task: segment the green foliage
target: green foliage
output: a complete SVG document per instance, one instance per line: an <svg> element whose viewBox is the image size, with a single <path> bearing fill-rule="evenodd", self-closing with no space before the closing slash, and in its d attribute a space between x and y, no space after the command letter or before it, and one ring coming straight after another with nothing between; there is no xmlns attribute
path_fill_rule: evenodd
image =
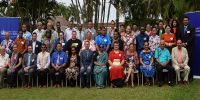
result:
<svg viewBox="0 0 200 100"><path fill-rule="evenodd" d="M133 88L132 87L116 88L110 88L110 86L109 86L104 89L98 89L94 87L87 89L88 88L80 89L79 87L55 88L35 88L27 89L21 88L11 89L5 88L0 90L1 100L199 100L200 91L200 80L194 80L194 81L187 86L188 85L177 85L173 87L169 87L168 85L164 85L163 87L153 86L151 87L147 86L141 87L143 86L137 86Z"/></svg>

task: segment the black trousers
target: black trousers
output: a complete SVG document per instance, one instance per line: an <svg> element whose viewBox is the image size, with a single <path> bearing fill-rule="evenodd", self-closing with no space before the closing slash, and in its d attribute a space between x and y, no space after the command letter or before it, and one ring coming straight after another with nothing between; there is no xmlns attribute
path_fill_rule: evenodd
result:
<svg viewBox="0 0 200 100"><path fill-rule="evenodd" d="M157 74L158 82L162 83L163 79L163 69L167 69L168 71L168 76L169 80L168 81L172 82L173 80L174 68L168 64L166 67L160 66L162 65L157 64Z"/></svg>
<svg viewBox="0 0 200 100"><path fill-rule="evenodd" d="M30 86L32 82L33 76L34 75L36 70L35 69L35 68L28 69L30 70L27 72L25 72L23 68L18 72L23 84L25 85L29 85ZM27 76L27 77L26 78L26 76Z"/></svg>
<svg viewBox="0 0 200 100"><path fill-rule="evenodd" d="M49 71L50 70L46 69L42 70L38 69L37 72L38 77L38 81L39 85L43 86L47 84L47 80L46 82L47 78L47 75Z"/></svg>
<svg viewBox="0 0 200 100"><path fill-rule="evenodd" d="M15 69L8 69L7 72L8 83L10 87L16 87L17 79L18 71L22 68L19 67Z"/></svg>
<svg viewBox="0 0 200 100"><path fill-rule="evenodd" d="M63 67L57 70L55 68L51 67L50 72L50 77L53 81L54 86L56 84L60 84L61 86L61 80L64 80L65 78L64 79L65 75L65 68L63 68Z"/></svg>
<svg viewBox="0 0 200 100"><path fill-rule="evenodd" d="M92 67L90 66L86 67L81 67L80 72L81 83L84 88L87 84L88 87L90 84L91 79L90 81L90 79L92 71ZM86 79L85 77L86 75Z"/></svg>

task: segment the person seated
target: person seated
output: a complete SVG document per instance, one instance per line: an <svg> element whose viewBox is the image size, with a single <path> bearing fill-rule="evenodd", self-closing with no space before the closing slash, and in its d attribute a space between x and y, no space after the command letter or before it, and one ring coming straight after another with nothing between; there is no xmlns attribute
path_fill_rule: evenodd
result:
<svg viewBox="0 0 200 100"><path fill-rule="evenodd" d="M94 70L95 80L96 86L99 90L100 89L105 87L105 82L107 79L107 73L108 73L106 65L107 65L108 59L108 55L104 48L103 49L103 45L99 45L99 51L95 53L94 64Z"/></svg>
<svg viewBox="0 0 200 100"><path fill-rule="evenodd" d="M36 69L37 59L37 55L32 52L32 47L30 44L28 47L28 53L25 53L23 57L22 66L21 71L20 69L18 73L22 81L24 87L26 87L30 88L31 86L32 81L31 81L33 77L33 75ZM28 81L25 76L28 75Z"/></svg>
<svg viewBox="0 0 200 100"><path fill-rule="evenodd" d="M157 65L156 64L157 70L157 75L159 84L158 84L160 88L162 85L162 79L161 79L163 76L163 69L167 69L168 70L168 74L169 78L168 83L169 86L173 86L172 77L173 79L173 73L174 69L173 68L170 64L171 56L169 51L166 47L165 49L165 42L166 41L162 40L160 42L160 47L156 49L155 53L155 57Z"/></svg>
<svg viewBox="0 0 200 100"><path fill-rule="evenodd" d="M146 80L145 85L151 85L150 80L149 82L149 78L153 78L155 73L155 68L153 63L154 61L154 55L152 51L151 51L149 47L149 43L147 42L145 42L144 45L144 50L141 51L140 56L140 62L141 64L140 69L142 73L143 75L144 73L145 80L145 82Z"/></svg>
<svg viewBox="0 0 200 100"><path fill-rule="evenodd" d="M77 48L73 47L71 49L71 55L69 55L67 66L67 69L65 70L66 74L67 80L69 80L70 84L70 86L74 86L74 84L77 79L77 77L79 73L80 62L80 58L78 54L76 53L76 49Z"/></svg>
<svg viewBox="0 0 200 100"><path fill-rule="evenodd" d="M67 59L68 57L64 51L62 51L62 44L60 43L58 43L56 47L57 48L55 52L52 54L51 61L51 65L52 67L50 69L50 75L51 79L53 79L54 88L55 87L60 87L61 83L61 80L64 79L65 67L66 67Z"/></svg>
<svg viewBox="0 0 200 100"><path fill-rule="evenodd" d="M188 57L188 53L186 48L182 46L182 41L180 40L177 41L177 46L172 49L172 64L174 68L177 75L179 85L181 83L180 72L182 69L184 73L184 77L183 81L184 85L186 83L188 83L188 76L190 72L190 67L188 65L189 58Z"/></svg>
<svg viewBox="0 0 200 100"><path fill-rule="evenodd" d="M6 52L5 48L0 46L0 90L2 88L3 82L2 84L3 80L4 75L5 76L7 69L9 61L9 56Z"/></svg>
<svg viewBox="0 0 200 100"><path fill-rule="evenodd" d="M125 61L124 60L124 54L123 52L119 50L119 43L117 42L114 43L114 49L109 53L109 57L108 60L110 67L109 65L110 75L110 79L112 84L114 88L117 87L123 87L124 81L124 75L125 77L124 72L124 68L123 66Z"/></svg>
<svg viewBox="0 0 200 100"><path fill-rule="evenodd" d="M137 53L135 44L131 43L128 48L129 48L126 52L125 56L126 54L125 58L126 57L127 68L126 66L127 69L124 70L128 70L128 74L126 78L125 82L128 82L131 76L132 82L134 77L134 72L138 66L139 65L139 61L138 54Z"/></svg>
<svg viewBox="0 0 200 100"><path fill-rule="evenodd" d="M9 87L14 88L12 87L16 87L17 77L18 72L21 68L22 60L22 56L20 52L19 54L17 47L19 45L14 44L13 47L13 52L10 56L9 59L10 57L9 66L9 67L7 71L8 83Z"/></svg>
<svg viewBox="0 0 200 100"><path fill-rule="evenodd" d="M86 86L88 88L90 88L90 81L91 81L90 79L92 71L93 59L93 52L89 49L90 43L89 41L85 41L85 50L81 51L80 56L80 67L81 65L80 72L81 84L81 88L84 88ZM86 80L84 76L86 75Z"/></svg>
<svg viewBox="0 0 200 100"><path fill-rule="evenodd" d="M46 46L47 45L43 44L42 43L41 48L42 51L38 54L37 59L37 70L38 80L40 84L39 83L39 87L46 87L45 84L46 86L47 74L49 70L48 67L49 69L50 63L50 53L46 51Z"/></svg>

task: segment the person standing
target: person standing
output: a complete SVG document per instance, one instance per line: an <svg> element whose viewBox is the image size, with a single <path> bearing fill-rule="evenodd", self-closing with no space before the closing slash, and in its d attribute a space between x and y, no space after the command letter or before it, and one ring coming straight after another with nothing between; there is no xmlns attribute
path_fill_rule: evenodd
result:
<svg viewBox="0 0 200 100"><path fill-rule="evenodd" d="M9 32L5 32L4 37L5 35L5 39L1 42L1 46L5 48L6 52L6 53L10 55L12 52L13 44L13 40L10 39L10 33Z"/></svg>
<svg viewBox="0 0 200 100"><path fill-rule="evenodd" d="M182 40L183 44L183 46L187 49L189 58L189 60L188 64L191 68L190 67L191 71L189 76L189 80L192 81L193 79L193 70L194 70L192 66L194 58L193 60L194 53L195 39L195 30L193 26L189 24L189 17L185 16L184 15L183 21L183 25L181 25L180 30L180 39Z"/></svg>
<svg viewBox="0 0 200 100"><path fill-rule="evenodd" d="M106 31L105 27L101 27L101 34L98 35L95 39L96 46L97 52L99 50L98 45L103 45L105 50L108 52L110 47L111 41L109 36L107 34L106 36Z"/></svg>
<svg viewBox="0 0 200 100"><path fill-rule="evenodd" d="M40 42L42 42L42 38L44 38L45 32L44 28L43 30L42 27L42 22L38 22L37 25L37 29L36 29L32 32L37 34L37 39L36 40Z"/></svg>
<svg viewBox="0 0 200 100"><path fill-rule="evenodd" d="M21 31L20 30L18 34L19 38L18 36L14 43L15 44L17 45L17 52L18 52L23 55L27 50L27 47L28 43L23 37L23 32Z"/></svg>
<svg viewBox="0 0 200 100"><path fill-rule="evenodd" d="M41 50L41 42L37 41L37 34L35 33L32 34L32 39L29 43L30 46L31 44L32 48L32 52L37 55Z"/></svg>

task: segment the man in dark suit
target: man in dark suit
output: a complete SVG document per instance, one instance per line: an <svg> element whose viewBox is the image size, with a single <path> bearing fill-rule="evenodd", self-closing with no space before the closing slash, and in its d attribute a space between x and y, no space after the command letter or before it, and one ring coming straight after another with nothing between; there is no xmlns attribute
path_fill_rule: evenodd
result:
<svg viewBox="0 0 200 100"><path fill-rule="evenodd" d="M33 53L37 55L41 50L41 42L37 41L37 34L36 33L32 33L32 39L29 43L29 45L31 45L33 50L32 51Z"/></svg>
<svg viewBox="0 0 200 100"><path fill-rule="evenodd" d="M183 46L186 47L186 48L188 52L189 60L188 64L191 68L190 67L191 71L189 76L189 80L190 82L193 78L193 74L192 70L193 72L192 63L193 59L192 59L194 47L195 39L194 41L195 37L195 31L194 27L192 27L189 23L189 18L186 16L184 16L183 21L183 25L181 25L180 30L179 38L183 41Z"/></svg>
<svg viewBox="0 0 200 100"><path fill-rule="evenodd" d="M33 73L35 72L36 68L37 61L36 57L37 58L36 54L32 53L32 47L30 44L28 47L28 53L24 54L22 64L22 68L19 72L19 75L23 83L24 87L30 87L31 81L33 77ZM28 75L28 80L25 79L25 75Z"/></svg>

